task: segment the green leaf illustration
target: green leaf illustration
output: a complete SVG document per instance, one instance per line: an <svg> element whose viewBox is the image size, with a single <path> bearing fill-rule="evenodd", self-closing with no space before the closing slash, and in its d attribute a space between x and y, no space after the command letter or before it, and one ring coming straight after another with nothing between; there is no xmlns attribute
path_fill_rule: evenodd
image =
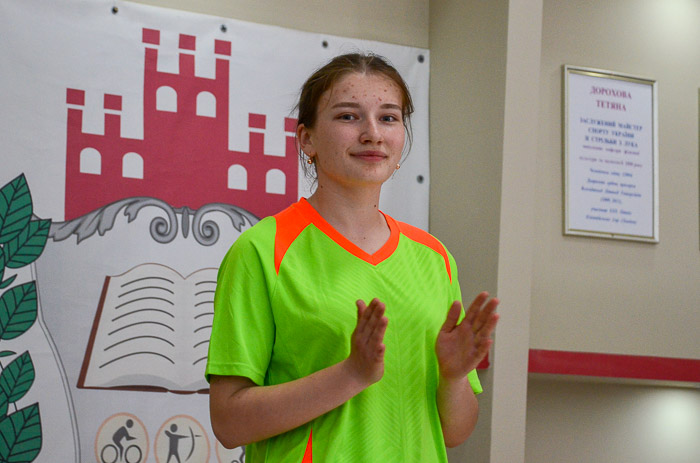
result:
<svg viewBox="0 0 700 463"><path fill-rule="evenodd" d="M4 281L0 282L0 289L3 289L10 285L15 279L17 275L13 275L13 276Z"/></svg>
<svg viewBox="0 0 700 463"><path fill-rule="evenodd" d="M25 351L24 353L16 357L0 374L0 389L8 398L9 402L15 403L24 396L29 390L35 378L35 372L33 363L29 352Z"/></svg>
<svg viewBox="0 0 700 463"><path fill-rule="evenodd" d="M30 222L22 231L6 244L4 248L6 263L7 268L19 268L29 264L36 260L42 252L46 243L51 222L50 220L35 220Z"/></svg>
<svg viewBox="0 0 700 463"><path fill-rule="evenodd" d="M5 340L14 339L28 330L37 318L37 302L36 285L34 281L18 286L14 287L6 291L0 298L0 338Z"/></svg>
<svg viewBox="0 0 700 463"><path fill-rule="evenodd" d="M1 246L0 249L0 289L3 289L9 286L13 282L17 275L13 275L13 276L4 281L3 282L5 268L6 264L6 260L4 250Z"/></svg>
<svg viewBox="0 0 700 463"><path fill-rule="evenodd" d="M0 391L0 420L6 416L10 402L6 394L1 390Z"/></svg>
<svg viewBox="0 0 700 463"><path fill-rule="evenodd" d="M42 443L41 422L38 402L0 419L0 462L15 463L23 463L32 462L40 452Z"/></svg>
<svg viewBox="0 0 700 463"><path fill-rule="evenodd" d="M12 351L6 350L4 351L0 351L0 358L4 357L13 356L11 355L16 355L16 353Z"/></svg>
<svg viewBox="0 0 700 463"><path fill-rule="evenodd" d="M0 243L5 243L11 240L15 237L24 229L31 218L32 214L32 204L31 195L25 178L22 174L0 189Z"/></svg>

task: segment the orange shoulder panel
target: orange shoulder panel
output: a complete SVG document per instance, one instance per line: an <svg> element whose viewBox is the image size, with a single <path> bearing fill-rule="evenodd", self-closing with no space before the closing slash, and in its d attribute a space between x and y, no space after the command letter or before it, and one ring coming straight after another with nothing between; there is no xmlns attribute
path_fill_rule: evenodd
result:
<svg viewBox="0 0 700 463"><path fill-rule="evenodd" d="M276 273L279 273L279 269L283 258L289 247L298 236L309 223L305 216L299 212L298 208L295 205L282 211L274 216L276 221L275 246L274 252L275 266Z"/></svg>
<svg viewBox="0 0 700 463"><path fill-rule="evenodd" d="M452 280L451 275L451 269L448 255L444 246L433 236L421 229L413 226L409 224L397 221L400 232L410 239L426 246L441 255L444 259L446 270L451 283Z"/></svg>

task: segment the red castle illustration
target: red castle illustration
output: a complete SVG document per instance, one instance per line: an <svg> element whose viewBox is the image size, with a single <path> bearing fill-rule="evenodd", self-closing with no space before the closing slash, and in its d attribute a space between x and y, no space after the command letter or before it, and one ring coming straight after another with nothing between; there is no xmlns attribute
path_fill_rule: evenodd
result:
<svg viewBox="0 0 700 463"><path fill-rule="evenodd" d="M176 208L185 207L195 210L208 203L226 203L241 207L260 217L274 214L298 199L298 160L295 141L296 118L284 118L285 153L265 153L264 131L266 127L266 115L248 113L249 139L249 152L228 150L229 130L229 61L231 54L231 42L215 39L216 70L215 79L195 76L194 69L196 36L179 34L179 74L158 71L157 65L161 31L143 28L142 38L145 48L145 62L143 100L144 122L143 139L121 138L122 96L111 94L104 94L104 135L83 133L84 90L68 88L66 101L68 106L67 132L65 220L70 220L113 202L130 197L156 197Z"/></svg>

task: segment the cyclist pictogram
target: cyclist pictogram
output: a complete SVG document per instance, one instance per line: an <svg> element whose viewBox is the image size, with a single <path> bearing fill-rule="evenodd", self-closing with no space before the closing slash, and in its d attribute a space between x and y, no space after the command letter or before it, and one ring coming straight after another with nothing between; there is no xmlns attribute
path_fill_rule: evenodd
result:
<svg viewBox="0 0 700 463"><path fill-rule="evenodd" d="M143 423L133 415L125 413L121 413L109 417L102 425L98 431L95 443L96 458L98 463L144 463L148 452L148 437Z"/></svg>

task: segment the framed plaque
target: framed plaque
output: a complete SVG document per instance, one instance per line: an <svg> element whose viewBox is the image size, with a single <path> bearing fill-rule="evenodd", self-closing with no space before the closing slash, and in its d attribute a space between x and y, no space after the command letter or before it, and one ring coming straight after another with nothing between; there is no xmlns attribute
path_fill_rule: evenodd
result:
<svg viewBox="0 0 700 463"><path fill-rule="evenodd" d="M609 71L565 65L563 71L564 91L563 120L564 159L563 166L564 200L564 234L639 241L655 243L659 242L658 207L658 144L657 81Z"/></svg>

